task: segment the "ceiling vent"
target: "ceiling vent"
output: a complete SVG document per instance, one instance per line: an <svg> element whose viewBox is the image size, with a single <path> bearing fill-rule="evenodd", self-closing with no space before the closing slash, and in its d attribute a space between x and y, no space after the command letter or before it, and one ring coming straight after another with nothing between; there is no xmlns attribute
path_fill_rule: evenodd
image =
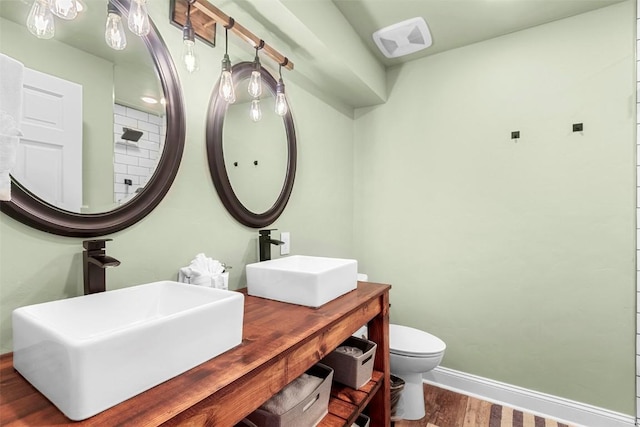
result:
<svg viewBox="0 0 640 427"><path fill-rule="evenodd" d="M422 17L416 17L381 29L373 33L373 38L380 51L388 58L393 58L410 54L431 46L432 42L431 35L426 22Z"/></svg>

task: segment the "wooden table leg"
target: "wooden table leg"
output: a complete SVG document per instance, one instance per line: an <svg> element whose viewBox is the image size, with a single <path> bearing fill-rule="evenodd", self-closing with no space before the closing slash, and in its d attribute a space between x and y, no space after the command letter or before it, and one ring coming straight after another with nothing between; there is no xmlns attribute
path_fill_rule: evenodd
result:
<svg viewBox="0 0 640 427"><path fill-rule="evenodd" d="M369 340L373 341L377 343L377 347L374 365L374 369L384 373L384 380L382 386L374 396L369 406L369 412L371 419L371 427L390 427L391 423L390 404L390 372L389 349L389 291L380 296L381 301L382 311L368 323Z"/></svg>

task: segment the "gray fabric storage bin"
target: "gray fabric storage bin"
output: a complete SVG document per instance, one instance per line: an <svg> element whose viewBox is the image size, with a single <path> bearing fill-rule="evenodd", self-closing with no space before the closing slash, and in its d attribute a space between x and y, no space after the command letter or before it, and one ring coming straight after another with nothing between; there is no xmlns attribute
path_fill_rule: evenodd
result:
<svg viewBox="0 0 640 427"><path fill-rule="evenodd" d="M356 347L363 351L362 355L357 357L350 355L334 351L325 357L321 362L322 363L334 369L334 380L351 388L357 389L365 385L371 379L377 344L368 340L351 336L339 346L345 346Z"/></svg>
<svg viewBox="0 0 640 427"><path fill-rule="evenodd" d="M322 383L315 388L312 393L295 406L286 412L280 415L274 414L260 408L255 411L245 418L258 427L296 427L307 426L312 427L317 425L325 416L328 412L328 408L334 371L329 367L321 364L317 364L306 371L307 374L324 379Z"/></svg>
<svg viewBox="0 0 640 427"><path fill-rule="evenodd" d="M370 418L367 416L363 414L360 414L356 420L355 425L358 427L369 427L370 425Z"/></svg>

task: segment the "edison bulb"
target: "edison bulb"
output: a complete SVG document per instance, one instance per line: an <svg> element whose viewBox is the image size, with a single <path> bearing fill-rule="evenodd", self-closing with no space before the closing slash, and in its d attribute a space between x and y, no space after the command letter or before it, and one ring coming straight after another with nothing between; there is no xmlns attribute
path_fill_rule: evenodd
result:
<svg viewBox="0 0 640 427"><path fill-rule="evenodd" d="M195 42L190 40L184 40L183 61L186 68L189 73L193 73L199 69L199 59L197 53L195 49Z"/></svg>
<svg viewBox="0 0 640 427"><path fill-rule="evenodd" d="M285 95L285 85L281 76L276 86L276 94L275 107L275 111L277 115L282 116L286 115L288 111L288 107L287 102Z"/></svg>
<svg viewBox="0 0 640 427"><path fill-rule="evenodd" d="M261 73L258 71L254 70L251 74L248 86L248 92L253 98L257 98L262 94Z"/></svg>
<svg viewBox="0 0 640 427"><path fill-rule="evenodd" d="M235 101L235 93L233 81L231 72L227 70L223 70L220 79L220 87L219 92L225 101L232 103Z"/></svg>
<svg viewBox="0 0 640 427"><path fill-rule="evenodd" d="M275 106L275 111L277 115L282 116L286 115L288 111L288 107L285 95L284 93L277 93L276 97Z"/></svg>
<svg viewBox="0 0 640 427"><path fill-rule="evenodd" d="M123 50L126 46L127 43L121 16L117 13L110 11L107 18L105 33L105 40L108 45L112 48L116 50Z"/></svg>
<svg viewBox="0 0 640 427"><path fill-rule="evenodd" d="M30 32L37 37L43 39L49 39L53 37L55 33L54 18L50 8L50 0L34 0L27 19L27 27Z"/></svg>
<svg viewBox="0 0 640 427"><path fill-rule="evenodd" d="M139 36L146 36L150 30L150 22L146 5L146 0L131 0L130 8L128 18L128 28L135 34Z"/></svg>
<svg viewBox="0 0 640 427"><path fill-rule="evenodd" d="M72 20L76 18L78 14L77 4L76 0L53 0L53 2L51 5L51 9L54 14L59 17L66 20Z"/></svg>
<svg viewBox="0 0 640 427"><path fill-rule="evenodd" d="M250 116L253 122L257 122L261 120L262 116L262 113L260 105L260 100L258 99L254 99L251 101L250 110Z"/></svg>

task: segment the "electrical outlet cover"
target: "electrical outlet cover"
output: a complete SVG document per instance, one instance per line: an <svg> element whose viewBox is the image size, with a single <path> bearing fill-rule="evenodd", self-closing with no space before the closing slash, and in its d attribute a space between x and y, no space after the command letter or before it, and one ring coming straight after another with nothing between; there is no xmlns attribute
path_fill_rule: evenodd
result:
<svg viewBox="0 0 640 427"><path fill-rule="evenodd" d="M288 232L281 232L280 239L284 244L280 246L280 254L283 255L288 255L290 252L290 233Z"/></svg>

